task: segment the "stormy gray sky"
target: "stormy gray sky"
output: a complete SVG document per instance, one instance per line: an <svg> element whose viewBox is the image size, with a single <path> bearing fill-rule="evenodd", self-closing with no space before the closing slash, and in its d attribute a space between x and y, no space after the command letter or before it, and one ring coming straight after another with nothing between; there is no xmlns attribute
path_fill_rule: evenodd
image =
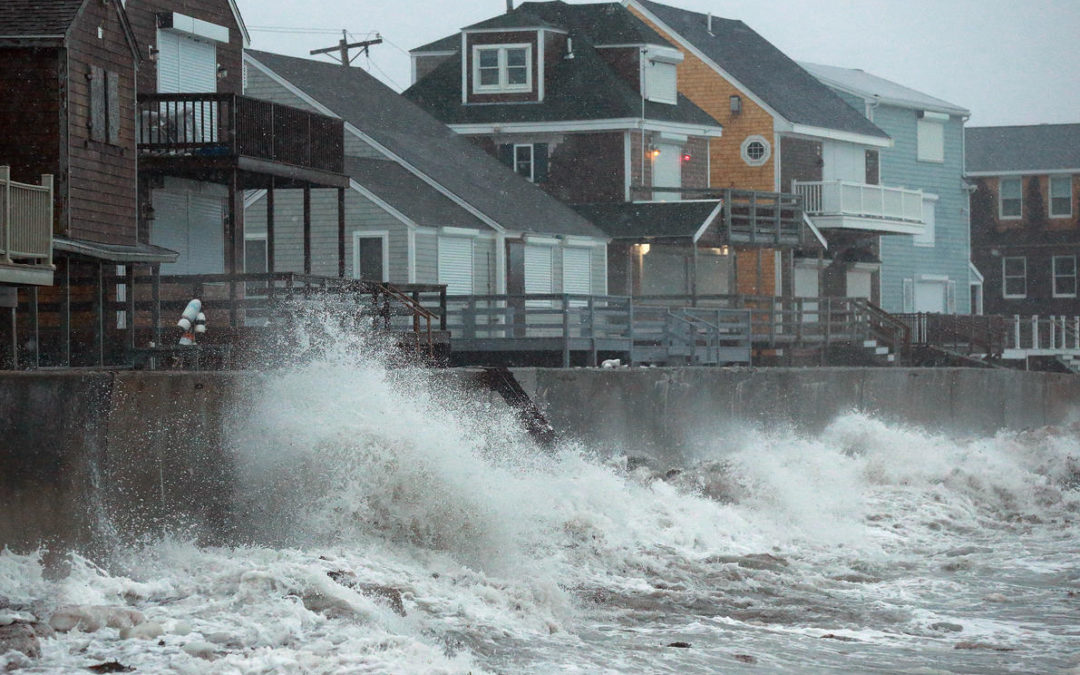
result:
<svg viewBox="0 0 1080 675"><path fill-rule="evenodd" d="M1080 0L786 0L667 0L668 4L743 21L795 60L859 68L972 110L970 125L993 125L1080 122ZM354 62L399 91L410 84L410 63L407 51L506 10L505 0L237 0L252 36L252 48L305 57L309 50L336 44L343 28L357 41L378 31L385 42Z"/></svg>

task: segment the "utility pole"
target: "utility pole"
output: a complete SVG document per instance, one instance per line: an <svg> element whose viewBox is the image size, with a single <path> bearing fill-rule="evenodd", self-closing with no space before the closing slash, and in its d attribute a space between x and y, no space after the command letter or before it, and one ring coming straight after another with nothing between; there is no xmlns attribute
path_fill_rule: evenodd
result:
<svg viewBox="0 0 1080 675"><path fill-rule="evenodd" d="M353 43L349 43L347 39L347 32L342 30L342 37L337 46L324 48L310 51L310 55L327 54L337 51L341 67L349 67L354 59L361 54L367 55L371 46L377 45L383 42L381 37L377 32L375 39L362 41ZM349 49L359 49L358 53L350 58Z"/></svg>

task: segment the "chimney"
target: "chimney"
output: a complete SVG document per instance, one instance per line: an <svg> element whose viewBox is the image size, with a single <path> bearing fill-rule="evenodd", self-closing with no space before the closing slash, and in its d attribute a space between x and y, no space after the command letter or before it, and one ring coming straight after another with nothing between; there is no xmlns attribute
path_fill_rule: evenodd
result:
<svg viewBox="0 0 1080 675"><path fill-rule="evenodd" d="M710 11L707 16L707 29L709 34L713 36L713 17ZM508 0L509 3L513 0Z"/></svg>
<svg viewBox="0 0 1080 675"><path fill-rule="evenodd" d="M509 13L513 11L513 0L506 0L506 12Z"/></svg>

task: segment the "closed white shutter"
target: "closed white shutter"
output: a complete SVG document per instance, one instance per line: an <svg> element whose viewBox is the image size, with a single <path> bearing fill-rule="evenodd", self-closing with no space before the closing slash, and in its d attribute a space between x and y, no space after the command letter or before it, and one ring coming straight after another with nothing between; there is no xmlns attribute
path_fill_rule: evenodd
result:
<svg viewBox="0 0 1080 675"><path fill-rule="evenodd" d="M474 293L473 280L473 239L469 237L438 237L438 278L440 284L447 284L447 295L470 295Z"/></svg>
<svg viewBox="0 0 1080 675"><path fill-rule="evenodd" d="M176 263L161 264L161 274L183 274L187 272L188 249L187 204L187 195L183 193L176 193L154 190L152 199L154 214L150 240L152 244L177 252L179 256Z"/></svg>
<svg viewBox="0 0 1080 675"><path fill-rule="evenodd" d="M527 244L524 249L524 284L526 294L551 294L553 290L553 261L552 257L553 247L543 245Z"/></svg>
<svg viewBox="0 0 1080 675"><path fill-rule="evenodd" d="M682 146L677 144L657 143L656 147L660 150L660 154L653 159L653 186L660 187L677 188L681 187L681 174L682 164L681 160ZM681 199L681 192L661 192L654 192L653 199L660 201L677 201Z"/></svg>
<svg viewBox="0 0 1080 675"><path fill-rule="evenodd" d="M159 190L153 193L154 216L150 243L175 251L179 254L176 263L163 264L161 270L165 274L215 274L224 272L224 250L223 199L208 197L182 192L168 192Z"/></svg>
<svg viewBox="0 0 1080 675"><path fill-rule="evenodd" d="M673 104L677 104L677 70L675 64L655 61L648 61L645 67L645 78L646 98L651 101Z"/></svg>
<svg viewBox="0 0 1080 675"><path fill-rule="evenodd" d="M199 41L174 31L158 30L158 52L157 63L159 93L211 93L217 91L217 78L216 45L209 41Z"/></svg>
<svg viewBox="0 0 1080 675"><path fill-rule="evenodd" d="M591 273L591 248L568 247L563 249L563 293L570 294L592 295Z"/></svg>
<svg viewBox="0 0 1080 675"><path fill-rule="evenodd" d="M219 198L191 194L188 211L189 217L189 274L219 274L224 272L224 229L223 224L224 202Z"/></svg>

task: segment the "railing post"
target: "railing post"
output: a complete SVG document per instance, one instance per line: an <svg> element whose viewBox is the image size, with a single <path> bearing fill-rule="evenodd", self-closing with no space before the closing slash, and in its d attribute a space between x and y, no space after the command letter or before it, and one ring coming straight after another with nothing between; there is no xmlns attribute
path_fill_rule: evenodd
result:
<svg viewBox="0 0 1080 675"><path fill-rule="evenodd" d="M447 289L445 285L439 290L439 302L441 315L440 320L440 331L447 331Z"/></svg>
<svg viewBox="0 0 1080 675"><path fill-rule="evenodd" d="M0 258L6 263L10 263L11 235L11 189L10 166L0 166L0 181L3 181L3 200L2 227L2 238L0 242L3 246L3 254Z"/></svg>
<svg viewBox="0 0 1080 675"><path fill-rule="evenodd" d="M1038 315L1032 315L1032 349L1039 349L1039 336L1038 319Z"/></svg>
<svg viewBox="0 0 1080 675"><path fill-rule="evenodd" d="M635 337L634 332L634 308L632 296L628 296L626 300L627 304L627 334L629 343L628 346L628 365L633 365L634 347L634 343Z"/></svg>
<svg viewBox="0 0 1080 675"><path fill-rule="evenodd" d="M568 295L562 294L562 324L563 336L562 359L562 368L570 368L570 354L569 315L569 302Z"/></svg>
<svg viewBox="0 0 1080 675"><path fill-rule="evenodd" d="M1074 319L1073 333L1074 335L1074 349L1080 350L1080 316L1076 316Z"/></svg>

